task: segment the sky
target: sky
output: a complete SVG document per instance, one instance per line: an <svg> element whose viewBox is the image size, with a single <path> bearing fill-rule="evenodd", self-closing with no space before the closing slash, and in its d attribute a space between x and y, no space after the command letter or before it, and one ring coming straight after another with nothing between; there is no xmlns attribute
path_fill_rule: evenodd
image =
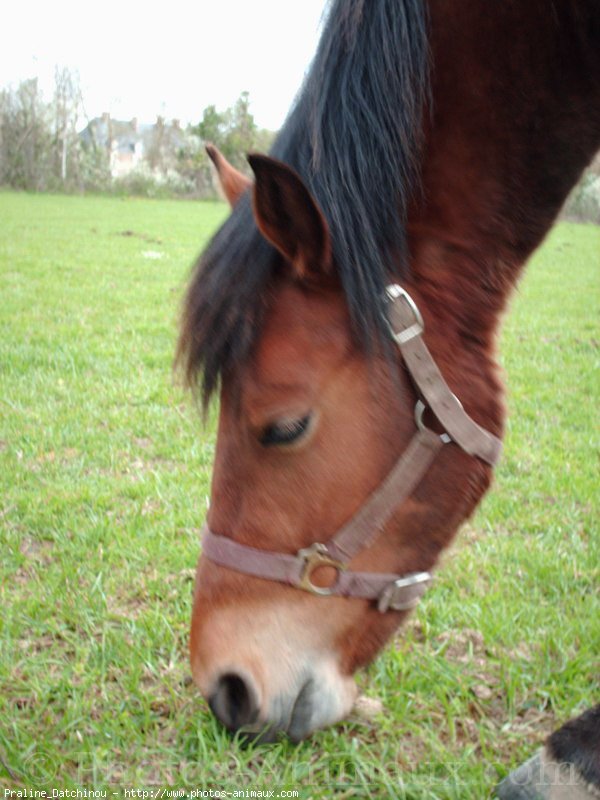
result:
<svg viewBox="0 0 600 800"><path fill-rule="evenodd" d="M153 122L158 114L184 123L200 121L203 108L213 103L220 111L233 104L242 91L250 92L251 108L258 126L274 130L281 126L316 48L326 0L164 0L155 4L133 0L75 0L14 0L4 6L0 31L0 87L15 86L24 78L38 77L46 99L51 98L55 65L78 71L88 119L108 111L116 120L137 117L140 122Z"/></svg>

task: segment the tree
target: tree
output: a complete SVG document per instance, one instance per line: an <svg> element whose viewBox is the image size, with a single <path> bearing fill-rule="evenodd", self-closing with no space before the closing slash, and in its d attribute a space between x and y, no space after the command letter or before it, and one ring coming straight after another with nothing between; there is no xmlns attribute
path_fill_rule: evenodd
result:
<svg viewBox="0 0 600 800"><path fill-rule="evenodd" d="M56 66L55 71L55 84L52 110L54 121L54 175L63 187L80 180L80 141L77 131L77 123L83 107L82 95L79 82L79 75L68 68Z"/></svg>
<svg viewBox="0 0 600 800"><path fill-rule="evenodd" d="M199 137L200 141L213 143L218 147L222 146L227 132L227 112L223 113L218 112L215 105L209 105L204 109L201 120L198 125L192 128L192 132Z"/></svg>
<svg viewBox="0 0 600 800"><path fill-rule="evenodd" d="M22 189L35 190L82 187L81 166L82 155L77 128L78 119L82 108L82 99L78 75L66 68L55 69L55 87L51 103L45 103L36 78L22 81L16 89L6 88L0 92L0 182Z"/></svg>
<svg viewBox="0 0 600 800"><path fill-rule="evenodd" d="M51 175L51 139L47 107L43 101L37 79L30 79L21 82L16 89L4 89L0 94L0 182L22 189L39 190L47 188Z"/></svg>
<svg viewBox="0 0 600 800"><path fill-rule="evenodd" d="M209 105L204 110L200 122L190 130L203 143L213 143L234 166L247 174L251 173L245 155L252 150L268 151L275 135L271 132L258 128L250 109L250 99L248 91L243 91L232 107L222 112L218 111L215 105ZM212 186L212 171L203 147L196 150L194 156L196 172L200 183L206 186ZM186 163L189 171L190 165L189 158Z"/></svg>
<svg viewBox="0 0 600 800"><path fill-rule="evenodd" d="M224 153L230 162L239 168L247 170L246 154L255 148L257 128L254 118L250 111L249 93L245 91L240 96L229 113L230 121L227 139L227 149Z"/></svg>

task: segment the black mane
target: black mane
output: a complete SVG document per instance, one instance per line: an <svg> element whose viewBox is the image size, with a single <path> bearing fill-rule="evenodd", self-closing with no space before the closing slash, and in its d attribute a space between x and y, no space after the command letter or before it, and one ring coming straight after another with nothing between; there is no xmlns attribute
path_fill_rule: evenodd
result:
<svg viewBox="0 0 600 800"><path fill-rule="evenodd" d="M310 71L271 153L298 171L320 205L330 229L334 253L358 339L368 346L384 335L381 308L383 290L391 275L401 276L406 267L405 223L408 203L417 183L422 121L428 90L428 46L424 0L334 0ZM249 198L245 196L199 258L184 304L178 359L191 386L201 371L201 395L206 404L221 376L246 356L258 329L277 255L256 229Z"/></svg>

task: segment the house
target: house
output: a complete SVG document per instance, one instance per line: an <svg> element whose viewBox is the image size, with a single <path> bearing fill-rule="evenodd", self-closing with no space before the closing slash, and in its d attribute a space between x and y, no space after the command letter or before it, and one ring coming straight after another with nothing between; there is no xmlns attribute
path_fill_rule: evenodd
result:
<svg viewBox="0 0 600 800"><path fill-rule="evenodd" d="M126 121L113 119L106 111L99 117L92 119L79 135L84 146L104 149L108 154L112 178L122 177L144 166L155 175L163 175L174 166L178 151L186 145L186 136L177 119L168 123L160 115L154 124L140 123L136 118Z"/></svg>

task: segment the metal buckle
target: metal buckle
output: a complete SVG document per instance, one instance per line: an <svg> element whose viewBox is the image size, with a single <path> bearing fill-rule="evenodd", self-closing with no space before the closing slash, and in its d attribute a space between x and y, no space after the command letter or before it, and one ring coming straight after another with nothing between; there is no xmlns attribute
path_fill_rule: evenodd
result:
<svg viewBox="0 0 600 800"><path fill-rule="evenodd" d="M423 415L427 407L420 399L416 402L414 414L417 427L419 431L430 430L423 422ZM452 437L446 432L439 434L441 441L445 444L452 442ZM455 395L452 395L460 406L462 409L462 404Z"/></svg>
<svg viewBox="0 0 600 800"><path fill-rule="evenodd" d="M378 609L382 614L391 609L395 611L408 610L416 607L423 593L404 603L395 603L392 605L393 594L399 589L409 588L416 585L421 585L429 583L432 579L431 573L426 572L417 572L397 579L385 587L378 599Z"/></svg>
<svg viewBox="0 0 600 800"><path fill-rule="evenodd" d="M304 560L298 586L303 589L317 595L326 596L333 594L337 585L338 578L331 587L321 587L317 586L311 582L310 577L314 568L321 566L330 566L335 568L339 573L345 569L344 564L332 558L328 553L326 545L319 543L315 543L310 546L302 549L298 551L297 556Z"/></svg>
<svg viewBox="0 0 600 800"><path fill-rule="evenodd" d="M415 322L408 327L398 332L394 330L388 318L388 326L392 336L399 346L424 333L424 322L421 314L415 302L406 290L397 284L392 284L386 287L386 293L389 300L393 303L401 297L406 301L415 318Z"/></svg>

